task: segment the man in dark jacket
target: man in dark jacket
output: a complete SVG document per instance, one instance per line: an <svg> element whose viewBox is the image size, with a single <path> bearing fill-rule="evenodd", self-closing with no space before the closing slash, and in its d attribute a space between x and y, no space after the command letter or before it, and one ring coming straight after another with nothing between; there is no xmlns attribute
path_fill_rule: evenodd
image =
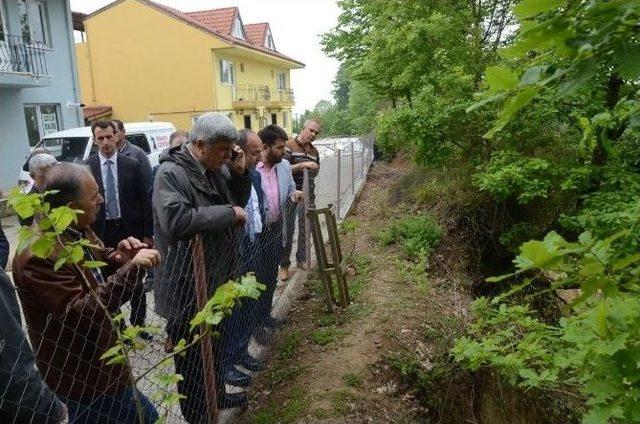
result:
<svg viewBox="0 0 640 424"><path fill-rule="evenodd" d="M0 327L0 343L3 347L0 351L0 392L2 396L0 400L0 422L37 423L60 423L66 418L67 412L65 407L57 398L44 381L36 368L33 353L22 328L19 308L14 288L5 272L0 270Z"/></svg>
<svg viewBox="0 0 640 424"><path fill-rule="evenodd" d="M183 338L190 339L189 322L196 312L195 285L190 242L198 234L202 235L209 296L213 294L216 288L234 276L237 266L239 231L246 221L245 206L250 195L251 181L249 172L246 168L244 153L233 145L237 138L237 132L229 118L221 114L207 113L197 119L191 132L189 143L163 153L160 158L160 166L156 175L153 192L153 205L155 245L164 259L164 265L156 269L154 280L155 307L158 313L167 319L167 334L174 344ZM207 418L202 358L199 345L187 350L186 355L174 357L176 372L183 376L184 380L178 383L178 391L187 397L181 400L182 415L191 423L206 422ZM220 402L224 406L235 406L247 400L242 395L225 395L224 390L218 390ZM233 148L235 160L231 160Z"/></svg>
<svg viewBox="0 0 640 424"><path fill-rule="evenodd" d="M117 151L115 127L111 122L103 121L97 121L92 124L92 130L94 141L98 147L98 153L88 158L86 162L97 183L105 202L92 226L97 235L107 247L115 248L122 239L132 236L142 241L150 247L153 243L152 236L153 232L150 191L150 177L145 170L145 166L136 159L128 157ZM139 286L133 296L131 302L131 312L130 323L135 326L144 326L146 315L146 295L143 286ZM150 334L144 331L139 333L140 337L146 340L153 339Z"/></svg>

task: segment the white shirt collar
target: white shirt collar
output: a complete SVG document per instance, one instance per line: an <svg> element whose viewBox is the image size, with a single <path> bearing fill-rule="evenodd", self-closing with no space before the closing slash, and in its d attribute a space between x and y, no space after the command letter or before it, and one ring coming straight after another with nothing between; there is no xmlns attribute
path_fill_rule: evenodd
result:
<svg viewBox="0 0 640 424"><path fill-rule="evenodd" d="M117 150L110 158L105 157L99 150L98 155L100 160L101 166L104 166L106 161L109 160L111 160L114 165L117 165L117 158L118 154Z"/></svg>

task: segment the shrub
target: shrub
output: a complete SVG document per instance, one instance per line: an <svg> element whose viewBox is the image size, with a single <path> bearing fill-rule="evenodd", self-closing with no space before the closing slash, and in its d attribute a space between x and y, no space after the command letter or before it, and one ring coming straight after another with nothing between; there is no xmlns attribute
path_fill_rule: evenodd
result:
<svg viewBox="0 0 640 424"><path fill-rule="evenodd" d="M410 217L399 220L393 223L379 235L380 242L384 245L388 245L397 244L401 245L405 253L410 256L414 256L428 254L438 243L442 235L442 230L436 221L432 218L428 216L420 216L416 217Z"/></svg>

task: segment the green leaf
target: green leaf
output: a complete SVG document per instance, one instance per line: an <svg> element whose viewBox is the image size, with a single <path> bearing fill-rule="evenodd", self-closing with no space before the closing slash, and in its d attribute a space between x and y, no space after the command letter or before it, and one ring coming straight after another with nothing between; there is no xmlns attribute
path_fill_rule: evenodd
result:
<svg viewBox="0 0 640 424"><path fill-rule="evenodd" d="M31 246L31 250L33 254L37 257L42 258L48 258L52 253L54 249L55 242L53 240L43 237L35 241Z"/></svg>
<svg viewBox="0 0 640 424"><path fill-rule="evenodd" d="M596 72L597 64L594 59L583 60L577 67L575 75L566 81L559 89L555 97L559 99L572 95L593 78Z"/></svg>
<svg viewBox="0 0 640 424"><path fill-rule="evenodd" d="M486 82L489 88L488 90L490 93L494 93L502 91L508 91L514 89L518 84L518 79L514 72L509 68L505 66L491 66L486 68L485 77Z"/></svg>
<svg viewBox="0 0 640 424"><path fill-rule="evenodd" d="M638 253L618 260L614 262L613 266L613 270L616 271L621 270L636 262L640 261L640 253Z"/></svg>
<svg viewBox="0 0 640 424"><path fill-rule="evenodd" d="M77 221L77 214L82 212L77 210L72 209L66 206L62 206L52 210L49 214L49 218L52 220L54 227L57 232L62 232L68 228L70 224Z"/></svg>
<svg viewBox="0 0 640 424"><path fill-rule="evenodd" d="M481 100L472 104L464 110L467 114L485 105L501 99L504 98L505 94L503 93L499 93L488 97L484 98Z"/></svg>
<svg viewBox="0 0 640 424"><path fill-rule="evenodd" d="M503 129L505 125L509 122L513 115L530 102L537 95L541 88L536 86L530 86L521 91L516 95L508 99L502 109L497 120L495 121L494 125L484 136L485 138L490 139L498 132Z"/></svg>
<svg viewBox="0 0 640 424"><path fill-rule="evenodd" d="M634 80L640 76L640 48L637 44L633 44L627 40L619 44L615 51L615 61L617 65L617 70L620 76L625 79Z"/></svg>
<svg viewBox="0 0 640 424"><path fill-rule="evenodd" d="M67 261L68 257L66 256L62 256L55 262L54 267L54 271L58 271Z"/></svg>
<svg viewBox="0 0 640 424"><path fill-rule="evenodd" d="M79 246L74 246L71 252L70 258L72 263L77 263L81 261L84 257L84 251L82 247L78 245Z"/></svg>
<svg viewBox="0 0 640 424"><path fill-rule="evenodd" d="M565 2L562 0L522 0L519 4L514 7L513 11L516 16L520 19L524 19L532 17L541 13L550 11L557 8Z"/></svg>
<svg viewBox="0 0 640 424"><path fill-rule="evenodd" d="M96 268L100 268L108 265L107 263L100 261L84 261L83 264L84 267L91 269Z"/></svg>
<svg viewBox="0 0 640 424"><path fill-rule="evenodd" d="M538 83L546 73L549 67L546 65L540 65L538 66L534 66L527 69L522 75L520 79L520 85L530 85Z"/></svg>

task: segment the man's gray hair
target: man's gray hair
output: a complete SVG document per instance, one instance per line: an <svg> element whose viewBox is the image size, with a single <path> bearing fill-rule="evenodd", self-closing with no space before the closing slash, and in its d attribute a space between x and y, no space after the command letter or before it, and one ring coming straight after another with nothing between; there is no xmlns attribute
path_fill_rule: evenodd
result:
<svg viewBox="0 0 640 424"><path fill-rule="evenodd" d="M190 135L190 141L194 142L200 139L208 144L212 144L218 141L230 141L234 142L238 139L238 134L232 121L226 116L220 113L209 112L200 116L195 122Z"/></svg>
<svg viewBox="0 0 640 424"><path fill-rule="evenodd" d="M315 123L316 124L322 129L322 125L318 118L310 118L305 120L302 129L307 128L311 123Z"/></svg>
<svg viewBox="0 0 640 424"><path fill-rule="evenodd" d="M47 153L37 153L30 158L28 164L29 172L33 173L37 173L45 168L47 168L57 163L57 159L53 156Z"/></svg>
<svg viewBox="0 0 640 424"><path fill-rule="evenodd" d="M170 147L174 147L174 143L177 139L184 138L185 140L189 140L189 132L182 130L177 130L171 134L169 138L169 141Z"/></svg>
<svg viewBox="0 0 640 424"><path fill-rule="evenodd" d="M61 162L53 166L46 175L42 190L43 192L50 191L56 191L55 193L51 193L46 196L45 200L50 203L51 209L67 205L71 202L78 201L81 195L83 179L87 174L92 177L91 171L88 166L67 162Z"/></svg>

